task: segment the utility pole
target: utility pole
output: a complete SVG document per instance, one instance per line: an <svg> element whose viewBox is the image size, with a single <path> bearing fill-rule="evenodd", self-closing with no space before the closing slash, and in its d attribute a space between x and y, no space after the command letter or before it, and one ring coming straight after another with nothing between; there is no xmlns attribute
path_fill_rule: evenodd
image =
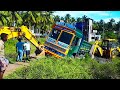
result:
<svg viewBox="0 0 120 90"><path fill-rule="evenodd" d="M104 21L103 23L103 40L104 38Z"/></svg>
<svg viewBox="0 0 120 90"><path fill-rule="evenodd" d="M83 31L83 20L82 22L82 33Z"/></svg>
<svg viewBox="0 0 120 90"><path fill-rule="evenodd" d="M119 34L120 32L120 18L119 20Z"/></svg>

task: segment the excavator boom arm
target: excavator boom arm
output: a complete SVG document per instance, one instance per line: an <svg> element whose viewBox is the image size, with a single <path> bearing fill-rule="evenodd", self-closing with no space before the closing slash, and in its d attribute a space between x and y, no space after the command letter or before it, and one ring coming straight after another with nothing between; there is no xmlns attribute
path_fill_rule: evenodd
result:
<svg viewBox="0 0 120 90"><path fill-rule="evenodd" d="M39 46L37 39L35 37L29 29L25 26L21 26L20 28L21 32L22 37L23 36L28 40L36 47L38 48Z"/></svg>
<svg viewBox="0 0 120 90"><path fill-rule="evenodd" d="M95 41L94 47L93 49L93 53L94 55L97 49L102 57L103 55L103 49L98 45L99 43L99 41Z"/></svg>
<svg viewBox="0 0 120 90"><path fill-rule="evenodd" d="M10 27L4 27L0 28L0 36L3 32L4 33L8 34L8 39L15 38L15 37L19 37L23 36L24 37L32 43L35 47L39 48L39 45L37 40L30 30L25 26L20 26L22 27L15 29L14 27L14 30L11 30Z"/></svg>

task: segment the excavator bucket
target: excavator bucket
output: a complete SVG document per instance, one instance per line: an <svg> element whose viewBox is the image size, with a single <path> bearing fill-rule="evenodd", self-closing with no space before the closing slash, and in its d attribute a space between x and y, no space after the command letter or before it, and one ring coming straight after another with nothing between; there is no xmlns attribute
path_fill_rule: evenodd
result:
<svg viewBox="0 0 120 90"><path fill-rule="evenodd" d="M44 45L40 45L39 48L36 48L35 53L36 54L32 54L31 53L30 58L34 58L37 59L45 56L45 54Z"/></svg>
<svg viewBox="0 0 120 90"><path fill-rule="evenodd" d="M44 45L39 45L38 49L37 47L35 53L36 54L36 58L39 58L45 56L45 54Z"/></svg>

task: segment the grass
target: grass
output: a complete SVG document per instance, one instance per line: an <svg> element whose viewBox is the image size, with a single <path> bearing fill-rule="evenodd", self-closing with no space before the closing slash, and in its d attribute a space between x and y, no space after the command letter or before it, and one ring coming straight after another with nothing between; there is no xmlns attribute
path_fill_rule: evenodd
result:
<svg viewBox="0 0 120 90"><path fill-rule="evenodd" d="M87 57L84 59L74 58L76 59L71 58L67 58L57 59L53 57L48 57L50 58L44 57L38 60L35 60L31 62L30 61L30 66L18 68L15 72L12 73L7 76L5 76L5 79L120 79L120 62L117 57L113 62L108 62L103 64L96 62L98 61L93 60L89 57Z"/></svg>
<svg viewBox="0 0 120 90"><path fill-rule="evenodd" d="M36 61L31 62L30 64L31 65L27 67L23 67L16 70L16 71L9 75L4 78L7 79L80 79L78 78L84 79L88 79L92 78L92 77L89 72L90 72L88 68L88 66L84 65L83 61L82 61L78 59L74 60L75 59L69 58L57 59L53 57L48 58L44 57L45 58L42 58Z"/></svg>
<svg viewBox="0 0 120 90"><path fill-rule="evenodd" d="M89 43L93 45L95 42L96 41L92 41Z"/></svg>

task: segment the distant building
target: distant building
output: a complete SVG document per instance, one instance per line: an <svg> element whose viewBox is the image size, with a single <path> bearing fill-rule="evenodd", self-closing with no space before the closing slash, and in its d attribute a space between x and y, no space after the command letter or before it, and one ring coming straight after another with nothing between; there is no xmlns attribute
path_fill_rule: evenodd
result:
<svg viewBox="0 0 120 90"><path fill-rule="evenodd" d="M93 30L92 26L93 24L93 20L89 18L88 18L86 19L85 19L84 23L85 21L85 25L83 29L83 32L85 36L85 40L89 42L94 41L95 41L96 36L99 40L101 39L101 35L97 35L97 30Z"/></svg>
<svg viewBox="0 0 120 90"><path fill-rule="evenodd" d="M89 43L91 41L95 41L96 36L97 37L99 41L101 39L101 35L97 35L97 30L92 30L92 33L89 34Z"/></svg>

